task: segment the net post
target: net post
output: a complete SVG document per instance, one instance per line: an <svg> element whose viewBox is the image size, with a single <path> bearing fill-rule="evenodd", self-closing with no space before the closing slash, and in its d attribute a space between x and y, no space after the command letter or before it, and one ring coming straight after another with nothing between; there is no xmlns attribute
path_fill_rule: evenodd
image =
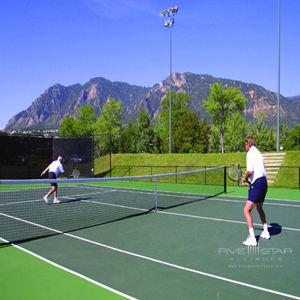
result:
<svg viewBox="0 0 300 300"><path fill-rule="evenodd" d="M227 179L226 175L227 173L227 169L226 171L227 166L225 164L224 169L224 193L227 193Z"/></svg>
<svg viewBox="0 0 300 300"><path fill-rule="evenodd" d="M154 210L156 213L158 208L158 204L157 189L157 177L155 177L154 180Z"/></svg>

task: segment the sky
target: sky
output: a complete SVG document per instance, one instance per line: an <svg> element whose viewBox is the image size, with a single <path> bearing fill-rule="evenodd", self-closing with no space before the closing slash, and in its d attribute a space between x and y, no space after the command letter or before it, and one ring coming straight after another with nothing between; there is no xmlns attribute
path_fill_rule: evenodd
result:
<svg viewBox="0 0 300 300"><path fill-rule="evenodd" d="M95 77L104 77L112 81L119 81L131 84L150 87L168 77L170 69L170 29L163 26L164 20L160 15L160 10L177 5L179 8L172 31L172 70L179 73L190 72L197 74L208 74L217 77L239 80L260 85L271 91L278 92L278 0L95 0L0 0L0 130L4 128L10 118L29 107L35 99L51 86L57 83L67 86L78 83L83 84ZM300 0L280 0L280 54L280 89L282 96L300 96Z"/></svg>

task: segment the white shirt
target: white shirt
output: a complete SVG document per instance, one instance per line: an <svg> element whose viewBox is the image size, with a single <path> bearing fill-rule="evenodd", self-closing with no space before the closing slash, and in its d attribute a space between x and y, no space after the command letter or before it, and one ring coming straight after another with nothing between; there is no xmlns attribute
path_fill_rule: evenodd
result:
<svg viewBox="0 0 300 300"><path fill-rule="evenodd" d="M64 172L64 171L63 167L59 160L56 160L52 162L49 166L49 172L53 172L57 175L55 176L60 176L58 175Z"/></svg>
<svg viewBox="0 0 300 300"><path fill-rule="evenodd" d="M261 177L265 177L266 175L266 171L264 165L264 160L262 155L258 149L254 146L251 146L250 150L247 153L246 159L247 161L247 171L252 172L252 174L249 178L252 185L255 181L255 180Z"/></svg>

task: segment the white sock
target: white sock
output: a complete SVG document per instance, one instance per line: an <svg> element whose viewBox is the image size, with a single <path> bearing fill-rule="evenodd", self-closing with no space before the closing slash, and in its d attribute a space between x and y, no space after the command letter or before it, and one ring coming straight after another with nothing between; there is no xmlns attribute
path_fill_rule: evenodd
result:
<svg viewBox="0 0 300 300"><path fill-rule="evenodd" d="M254 229L253 228L249 228L249 233L251 238L255 238Z"/></svg>
<svg viewBox="0 0 300 300"><path fill-rule="evenodd" d="M266 223L263 224L263 229L264 231L268 231L268 224Z"/></svg>

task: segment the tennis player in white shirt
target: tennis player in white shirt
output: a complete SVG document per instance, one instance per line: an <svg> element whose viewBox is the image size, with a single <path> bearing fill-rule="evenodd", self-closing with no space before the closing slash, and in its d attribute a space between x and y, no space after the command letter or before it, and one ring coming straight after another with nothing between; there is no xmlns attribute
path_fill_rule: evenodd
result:
<svg viewBox="0 0 300 300"><path fill-rule="evenodd" d="M58 176L64 172L64 170L62 164L62 157L60 156L58 156L57 160L56 160L49 164L41 174L42 177L48 170L48 178L51 179L57 179ZM60 202L57 197L58 195L58 187L57 183L51 183L51 187L47 194L43 197L44 201L47 203L49 203L49 201L48 197L52 194L54 194L54 199L53 203L58 203Z"/></svg>
<svg viewBox="0 0 300 300"><path fill-rule="evenodd" d="M270 239L270 235L268 231L268 226L266 221L266 217L263 209L263 205L267 191L268 187L265 170L263 157L259 150L256 148L255 138L248 136L245 143L245 147L247 154L247 168L244 179L243 181L249 183L250 185L248 192L248 199L245 205L244 210L244 214L249 231L249 237L242 243L246 246L257 246L257 241L254 233L252 217L251 212L254 207L256 207L263 225L263 231L259 237L266 239Z"/></svg>

